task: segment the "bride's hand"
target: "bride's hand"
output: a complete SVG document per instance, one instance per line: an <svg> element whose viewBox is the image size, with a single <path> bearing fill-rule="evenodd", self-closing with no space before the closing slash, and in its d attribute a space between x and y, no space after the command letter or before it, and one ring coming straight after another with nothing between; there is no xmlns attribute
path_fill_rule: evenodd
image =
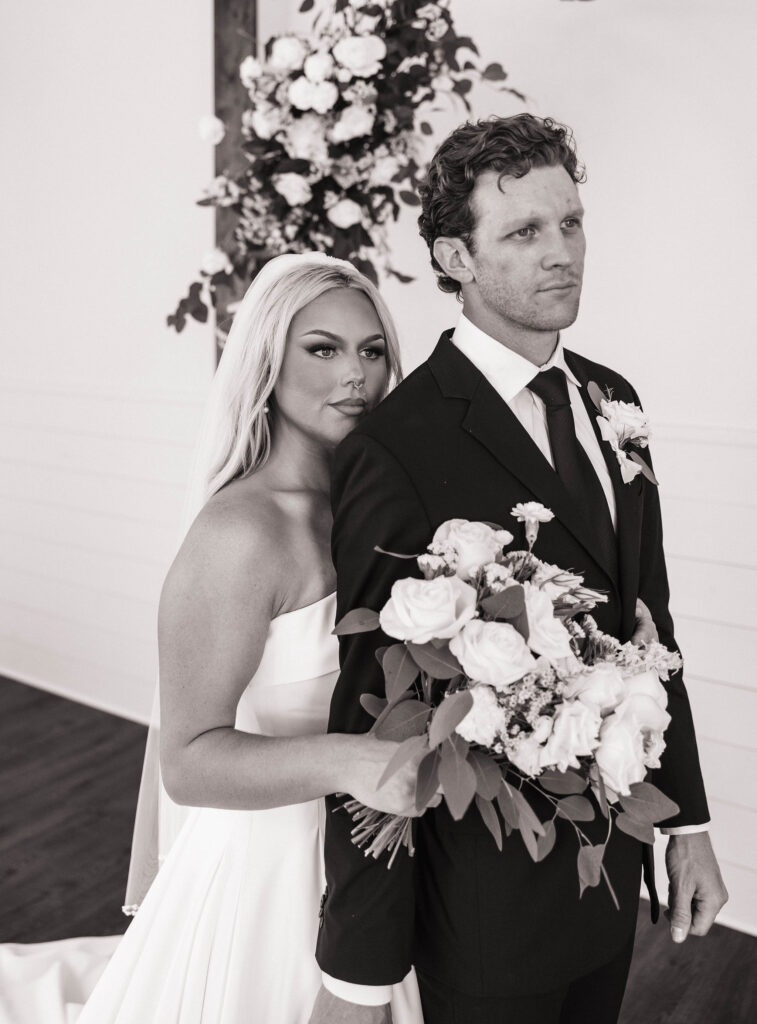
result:
<svg viewBox="0 0 757 1024"><path fill-rule="evenodd" d="M412 757L383 784L379 783L386 767L400 745L393 741L381 740L369 734L350 737L354 742L354 751L346 767L344 791L367 806L383 812L410 817L418 816L415 807L416 781L418 766L428 749L423 749Z"/></svg>

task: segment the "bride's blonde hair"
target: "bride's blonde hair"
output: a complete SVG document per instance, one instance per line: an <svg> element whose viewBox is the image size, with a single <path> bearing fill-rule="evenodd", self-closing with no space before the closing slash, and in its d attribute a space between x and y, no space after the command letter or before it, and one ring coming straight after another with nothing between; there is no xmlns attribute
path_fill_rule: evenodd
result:
<svg viewBox="0 0 757 1024"><path fill-rule="evenodd" d="M284 356L288 331L293 318L302 308L327 291L337 288L353 288L365 294L372 304L381 322L386 341L387 391L402 378L396 330L390 312L375 286L350 263L318 253L279 256L265 265L246 293L235 316L214 380L206 411L205 428L193 476L196 487L185 514L193 518L208 498L233 479L248 475L266 462L271 448L271 428L266 408L279 376Z"/></svg>

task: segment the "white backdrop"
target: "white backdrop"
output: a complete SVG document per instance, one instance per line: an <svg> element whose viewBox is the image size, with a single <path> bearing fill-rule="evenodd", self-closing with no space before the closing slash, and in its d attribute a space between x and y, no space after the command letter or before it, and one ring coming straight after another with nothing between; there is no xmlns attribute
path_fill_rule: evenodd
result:
<svg viewBox="0 0 757 1024"><path fill-rule="evenodd" d="M177 339L163 321L212 239L212 217L191 205L212 173L212 155L196 137L196 121L212 104L212 4L138 0L120 9L117 29L107 5L84 0L62 6L31 0L0 9L3 164L0 210L7 255L0 281L3 380L0 384L0 671L137 718L145 717L155 664L154 619L159 586L173 548L180 496L199 406L213 367L210 331L193 326ZM583 189L589 246L582 315L567 335L569 345L624 372L635 383L652 417L675 611L712 806L714 839L732 895L724 920L757 933L757 740L756 630L757 548L751 528L757 503L754 291L757 226L751 187L757 176L753 107L754 6L747 0L478 0L451 0L459 31L479 40L485 60L500 60L534 112L564 120L573 127L590 177ZM408 369L419 362L458 313L454 300L437 292L411 210L391 234L397 267L418 277L410 287L387 281L384 292L397 317ZM260 0L261 37L309 23L296 13L300 0ZM522 110L515 99L482 86L473 92L476 116ZM464 114L452 110L431 115L437 142Z"/></svg>

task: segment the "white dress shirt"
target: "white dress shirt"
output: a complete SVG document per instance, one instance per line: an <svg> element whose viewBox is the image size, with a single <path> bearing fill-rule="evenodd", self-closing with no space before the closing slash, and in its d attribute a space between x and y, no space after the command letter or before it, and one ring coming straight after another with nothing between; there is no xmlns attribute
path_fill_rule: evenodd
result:
<svg viewBox="0 0 757 1024"><path fill-rule="evenodd" d="M617 529L617 509L613 485L601 448L579 390L581 385L566 363L563 347L560 339L550 359L543 366L537 366L492 338L461 314L452 338L453 343L476 367L510 408L550 463L554 466L549 438L545 404L527 386L540 371L555 367L564 371L568 382L568 389L577 438L590 460L600 482L611 514L613 525ZM323 985L339 998L361 1005L382 1005L390 1001L392 986L366 986L346 982L323 973ZM674 835L707 831L706 824L661 829L662 833Z"/></svg>

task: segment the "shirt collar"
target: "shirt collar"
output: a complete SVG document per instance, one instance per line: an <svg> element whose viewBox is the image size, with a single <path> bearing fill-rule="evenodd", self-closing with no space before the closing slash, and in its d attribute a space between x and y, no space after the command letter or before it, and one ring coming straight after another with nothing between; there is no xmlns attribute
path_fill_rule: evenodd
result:
<svg viewBox="0 0 757 1024"><path fill-rule="evenodd" d="M569 381L580 388L580 383L567 365L561 338L547 363L539 367L494 339L470 321L462 312L452 338L453 343L478 369L506 402L512 401L540 371L556 366L564 371Z"/></svg>

